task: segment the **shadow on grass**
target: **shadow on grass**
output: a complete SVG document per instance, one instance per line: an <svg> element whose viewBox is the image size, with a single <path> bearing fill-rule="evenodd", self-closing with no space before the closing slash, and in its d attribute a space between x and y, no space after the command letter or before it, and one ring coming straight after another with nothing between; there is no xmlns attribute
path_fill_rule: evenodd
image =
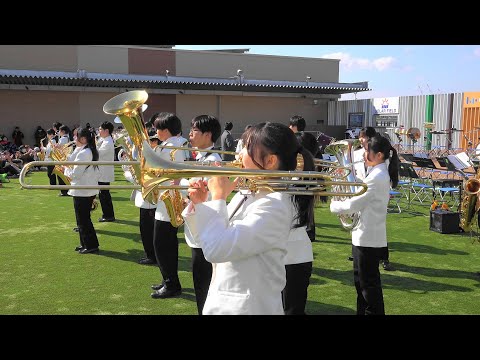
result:
<svg viewBox="0 0 480 360"><path fill-rule="evenodd" d="M421 244L408 243L398 242L388 242L388 246L390 250L404 252L424 253L440 255L451 255L449 254L458 255L469 255L468 252L449 249L442 249L435 247L427 245Z"/></svg>
<svg viewBox="0 0 480 360"><path fill-rule="evenodd" d="M110 236L115 237L121 237L132 240L135 242L137 242L141 241L141 239L140 234L136 234L120 232L116 232L107 230L100 229L96 229L96 233Z"/></svg>
<svg viewBox="0 0 480 360"><path fill-rule="evenodd" d="M356 311L352 309L341 306L328 304L307 300L307 315L355 315Z"/></svg>
<svg viewBox="0 0 480 360"><path fill-rule="evenodd" d="M477 272L468 272L459 270L441 269L430 268L420 267L411 266L397 263L394 263L394 268L399 271L431 277L451 278L458 279L465 279L474 280L480 282L480 278Z"/></svg>
<svg viewBox="0 0 480 360"><path fill-rule="evenodd" d="M382 271L381 276L382 286L384 289L389 288L393 288L409 292L420 293L426 293L436 291L470 292L472 290L466 287L440 283L410 278L402 276L396 276L393 272L386 273ZM313 273L319 277L328 278L339 282L344 285L353 286L353 270L342 271L317 268L313 268ZM395 269L400 270L403 265L395 263L394 265ZM313 284L317 284L319 280L312 278L310 282ZM474 273L472 273L470 278L474 279ZM429 269L433 271L436 269Z"/></svg>
<svg viewBox="0 0 480 360"><path fill-rule="evenodd" d="M130 201L130 198L128 197L124 197L112 196L112 201Z"/></svg>
<svg viewBox="0 0 480 360"><path fill-rule="evenodd" d="M116 218L115 223L128 225L137 226L137 227L139 226L139 222L137 221L127 220L117 219Z"/></svg>

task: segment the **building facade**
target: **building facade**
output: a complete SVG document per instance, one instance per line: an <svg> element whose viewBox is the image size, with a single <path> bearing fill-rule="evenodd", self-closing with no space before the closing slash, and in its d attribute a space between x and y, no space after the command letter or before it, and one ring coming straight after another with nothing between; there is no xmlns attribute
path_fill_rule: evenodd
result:
<svg viewBox="0 0 480 360"><path fill-rule="evenodd" d="M287 123L292 115L301 115L306 119L308 131L326 130L330 103L336 103L342 94L369 90L366 82L345 84L339 83L339 60L261 55L227 52L176 50L172 48L144 45L0 45L0 131L9 136L17 125L25 134L25 143L33 144L35 130L39 125L48 130L55 121L72 127L89 123L96 128L105 120L113 121L113 115L104 114L102 110L104 103L117 94L130 90L143 89L149 94L145 119L149 119L154 113L164 111L176 113L182 121L184 134L189 131L191 118L201 114L209 114L218 117L222 125L229 121L234 124L233 135L238 139L246 125L267 121Z"/></svg>

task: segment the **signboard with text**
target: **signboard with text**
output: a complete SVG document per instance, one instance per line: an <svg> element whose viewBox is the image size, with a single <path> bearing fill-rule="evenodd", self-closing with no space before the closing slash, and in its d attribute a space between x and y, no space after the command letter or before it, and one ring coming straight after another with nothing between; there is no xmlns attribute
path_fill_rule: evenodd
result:
<svg viewBox="0 0 480 360"><path fill-rule="evenodd" d="M480 92L465 92L463 98L463 107L466 108L476 107L480 107Z"/></svg>
<svg viewBox="0 0 480 360"><path fill-rule="evenodd" d="M373 103L375 110L375 114L383 115L384 114L395 114L399 112L399 97L388 97L386 98L377 98L373 99Z"/></svg>

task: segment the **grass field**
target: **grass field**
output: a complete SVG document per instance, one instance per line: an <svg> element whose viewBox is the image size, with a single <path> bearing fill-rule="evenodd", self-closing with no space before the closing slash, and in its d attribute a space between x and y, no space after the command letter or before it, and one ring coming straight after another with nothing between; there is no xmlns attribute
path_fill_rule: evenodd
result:
<svg viewBox="0 0 480 360"><path fill-rule="evenodd" d="M112 194L117 221L113 223L98 223L97 219L101 216L101 208L92 214L101 249L100 255L79 255L73 250L78 244L78 234L72 231L75 221L72 197L57 197L58 190L21 190L16 179L0 188L1 205L0 210L0 314L170 314L197 315L190 265L190 250L183 238L183 227L179 231L179 274L183 289L182 297L158 300L150 299L150 285L160 282L161 278L158 267L137 265L137 261L143 254L138 225L139 211L129 199L130 190L114 190ZM480 243L466 234L439 234L429 230L428 207L419 205L399 214L388 214L387 221L390 259L396 271L381 271L386 314L480 314ZM317 241L313 243L314 263L308 296L307 313L313 315L329 314L348 315L355 314L356 294L353 282L352 263L346 260L351 251L351 238L349 233L341 229L337 217L330 213L326 204L316 209ZM47 184L46 172L35 172L26 179L37 184ZM118 171L116 178L121 180L122 176Z"/></svg>

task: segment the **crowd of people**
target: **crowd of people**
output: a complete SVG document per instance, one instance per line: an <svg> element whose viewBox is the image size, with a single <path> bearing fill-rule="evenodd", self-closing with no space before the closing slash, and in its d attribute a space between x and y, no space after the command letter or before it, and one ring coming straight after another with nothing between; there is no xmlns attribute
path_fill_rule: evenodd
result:
<svg viewBox="0 0 480 360"><path fill-rule="evenodd" d="M189 190L181 190L185 207L181 214L186 242L191 249L191 266L198 314L271 314L304 315L313 263L312 242L316 240L313 195L297 195L238 187L239 179L232 180L225 176L206 177L172 180L161 185L185 185ZM305 131L306 123L302 116L293 116L288 125L270 122L248 125L236 145L231 132L233 124L227 121L223 130L218 119L210 115L200 115L192 118L187 139L182 136L182 122L175 113L154 113L146 125L153 153L162 159L177 162L188 160L218 164L238 160L244 169L276 171L296 171L301 157L304 171L314 171L319 145L314 135ZM379 268L380 260L387 260L386 213L390 189L398 184L398 156L386 138L363 128L362 144L355 167L358 179L369 186L365 194L342 201L332 201L329 209L334 213L360 213L359 225L352 231L352 246L354 281L357 291L357 314L385 314ZM176 195L169 189L146 198L138 189L130 197L139 211L139 228L145 256L138 260L138 264L158 266L160 281L152 286L151 298L163 299L182 295L182 287L178 274L178 230L181 225L174 221L171 209L163 199ZM94 165L95 161L115 161L114 125L107 121L100 124L96 130L89 125L72 130L56 122L49 130L37 129L40 149L46 160L52 160L56 149L72 146L73 150L68 156L69 161L91 161L91 165L63 166L62 172L72 185L110 185L115 179L112 165ZM115 222L116 218L109 189L71 189L60 193L72 197L79 242L75 249L79 254L100 253L100 246L91 217L91 210L96 197L100 199L102 214L98 222ZM64 183L61 178L56 179L53 167L48 167L47 174L51 185ZM15 161L9 156L0 170L15 172ZM132 170L125 170L126 179L138 185L138 174L132 174ZM176 151L165 147L192 147L194 151ZM137 159L139 150L132 142L131 157ZM221 146L222 154L216 152L215 144L220 138ZM15 144L22 139L16 128Z"/></svg>

